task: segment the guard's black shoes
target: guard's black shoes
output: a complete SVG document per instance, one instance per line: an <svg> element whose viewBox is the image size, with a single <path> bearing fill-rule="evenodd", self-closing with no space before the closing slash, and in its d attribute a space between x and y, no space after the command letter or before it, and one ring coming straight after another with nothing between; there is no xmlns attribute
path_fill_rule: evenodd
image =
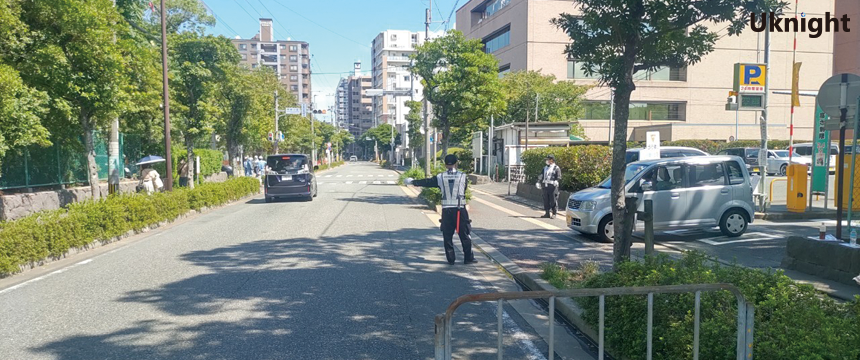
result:
<svg viewBox="0 0 860 360"><path fill-rule="evenodd" d="M541 218L548 218L552 217L548 214L544 214L546 215L542 215Z"/></svg>
<svg viewBox="0 0 860 360"><path fill-rule="evenodd" d="M477 263L477 260L474 258L468 260L464 260L464 264L468 264Z"/></svg>
<svg viewBox="0 0 860 360"><path fill-rule="evenodd" d="M449 261L449 263L448 261L449 265L453 265L456 263L453 261Z"/></svg>

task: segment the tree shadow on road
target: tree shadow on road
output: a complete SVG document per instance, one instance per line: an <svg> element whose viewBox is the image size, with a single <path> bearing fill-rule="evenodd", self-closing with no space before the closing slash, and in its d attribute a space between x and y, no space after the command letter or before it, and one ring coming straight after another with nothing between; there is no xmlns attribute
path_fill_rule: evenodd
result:
<svg viewBox="0 0 860 360"><path fill-rule="evenodd" d="M108 315L126 328L104 333L82 332L29 350L63 360L74 359L428 359L433 357L433 318L458 296L475 292L475 280L466 264L449 265L445 262L438 231L434 229L405 229L395 234L383 231L322 238L260 239L229 246L183 253L179 258L189 266L189 275L159 287L134 290L101 304L119 313ZM463 306L458 312L455 347L467 358L495 358L495 313L493 304ZM504 351L511 356L526 355L510 342Z"/></svg>

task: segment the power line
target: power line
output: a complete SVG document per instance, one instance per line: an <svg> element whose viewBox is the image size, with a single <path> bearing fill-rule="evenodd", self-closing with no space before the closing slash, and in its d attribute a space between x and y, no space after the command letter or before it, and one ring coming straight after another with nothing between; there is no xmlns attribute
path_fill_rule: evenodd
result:
<svg viewBox="0 0 860 360"><path fill-rule="evenodd" d="M211 12L216 19L216 26L219 22L223 26L230 30L235 36L239 36L239 33L234 30L227 22L220 18L214 10L206 4L204 0L198 0L204 7L207 11Z"/></svg>
<svg viewBox="0 0 860 360"><path fill-rule="evenodd" d="M456 0L452 9L446 21L445 20L446 26L446 30L449 28L450 24L451 17L452 17L456 10L459 0Z"/></svg>
<svg viewBox="0 0 860 360"><path fill-rule="evenodd" d="M252 18L252 20L256 21L259 19L255 19L253 15L252 15L237 1L239 0L234 0L234 1L248 16Z"/></svg>
<svg viewBox="0 0 860 360"><path fill-rule="evenodd" d="M370 46L345 36L318 23L305 16L278 2L275 3L292 12L306 20L338 36L352 42L367 48L370 48Z"/></svg>

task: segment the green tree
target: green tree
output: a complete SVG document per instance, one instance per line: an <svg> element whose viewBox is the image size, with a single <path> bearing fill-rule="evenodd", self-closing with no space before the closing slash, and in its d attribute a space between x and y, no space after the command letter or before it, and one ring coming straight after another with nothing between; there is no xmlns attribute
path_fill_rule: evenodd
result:
<svg viewBox="0 0 860 360"><path fill-rule="evenodd" d="M613 156L611 174L611 191L615 238L614 253L615 265L629 259L635 206L635 201L626 200L624 177L628 119L631 94L635 89L634 74L641 71L651 71L666 67L682 67L696 63L713 50L718 34L707 27L703 23L728 23L728 35L737 35L745 29L751 14L772 11L781 12L788 4L778 0L711 0L705 1L671 0L577 0L578 15L562 14L552 22L568 34L572 41L564 50L569 58L576 59L586 73L599 75L600 83L615 88L615 122Z"/></svg>
<svg viewBox="0 0 860 360"><path fill-rule="evenodd" d="M93 132L106 127L110 120L119 114L127 103L125 67L127 63L123 50L128 44L122 40L114 42L115 36L121 36L126 29L118 13L109 0L41 0L21 2L21 18L37 41L28 42L23 55L15 62L25 84L45 92L51 99L44 124L56 136L71 140L83 135L87 161L88 177L94 199L99 197L98 171L95 159Z"/></svg>
<svg viewBox="0 0 860 360"><path fill-rule="evenodd" d="M452 128L461 127L469 129L486 128L490 113L505 108L501 84L498 77L498 63L493 55L485 53L483 43L477 39L466 39L462 33L456 30L451 30L444 36L428 42L418 47L414 56L415 62L412 72L421 77L424 86L423 95L432 104L436 127L442 128L443 154L447 154Z"/></svg>
<svg viewBox="0 0 860 360"><path fill-rule="evenodd" d="M583 102L585 98L585 94L590 87L579 85L566 81L556 81L555 75L544 75L535 71L516 71L504 75L502 79L507 108L500 118L500 123L508 123L535 120L535 107L538 106L538 120L555 122L568 121L575 121L584 114ZM577 125L572 125L572 134L583 136L583 129Z"/></svg>
<svg viewBox="0 0 860 360"><path fill-rule="evenodd" d="M405 104L409 111L406 115L405 118L408 124L408 133L410 146L413 148L423 148L424 144L424 136L421 132L423 125L423 119L422 115L423 107L423 102L417 101L406 101Z"/></svg>
<svg viewBox="0 0 860 360"><path fill-rule="evenodd" d="M239 54L228 38L221 36L201 35L191 32L175 35L169 44L172 48L172 67L175 78L170 84L172 93L171 98L175 100L175 123L181 132L187 152L189 171L194 174L194 146L212 132L221 113L218 104L219 88L226 80L228 70L239 62Z"/></svg>
<svg viewBox="0 0 860 360"><path fill-rule="evenodd" d="M15 68L4 63L14 61L24 55L24 49L32 39L29 35L27 26L20 20L21 9L19 0L0 0L0 58L0 161L8 150L36 144L44 146L49 145L47 129L41 124L41 118L46 114L45 107L48 99L46 94L26 85Z"/></svg>
<svg viewBox="0 0 860 360"><path fill-rule="evenodd" d="M367 130L361 137L360 144L364 147L372 150L376 144L379 152L388 151L392 149L391 143L392 125L388 124L381 124L379 125ZM400 143L400 135L395 130L395 138L394 147Z"/></svg>

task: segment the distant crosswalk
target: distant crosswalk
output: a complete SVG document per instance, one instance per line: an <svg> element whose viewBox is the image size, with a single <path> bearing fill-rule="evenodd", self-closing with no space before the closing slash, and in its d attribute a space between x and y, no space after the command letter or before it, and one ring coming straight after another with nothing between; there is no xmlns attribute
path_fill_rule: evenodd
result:
<svg viewBox="0 0 860 360"><path fill-rule="evenodd" d="M375 175L365 174L358 174L336 175L332 175L328 174L330 175L323 175L319 177L324 178L342 178L346 177L347 178L356 177L379 178L392 178L397 176L398 175L390 174Z"/></svg>
<svg viewBox="0 0 860 360"><path fill-rule="evenodd" d="M333 179L329 180L322 179L317 181L317 185L330 184L345 184L350 185L348 184L371 185L396 185L398 182L391 180L384 180L386 181L378 180L373 180L351 181L337 181Z"/></svg>

